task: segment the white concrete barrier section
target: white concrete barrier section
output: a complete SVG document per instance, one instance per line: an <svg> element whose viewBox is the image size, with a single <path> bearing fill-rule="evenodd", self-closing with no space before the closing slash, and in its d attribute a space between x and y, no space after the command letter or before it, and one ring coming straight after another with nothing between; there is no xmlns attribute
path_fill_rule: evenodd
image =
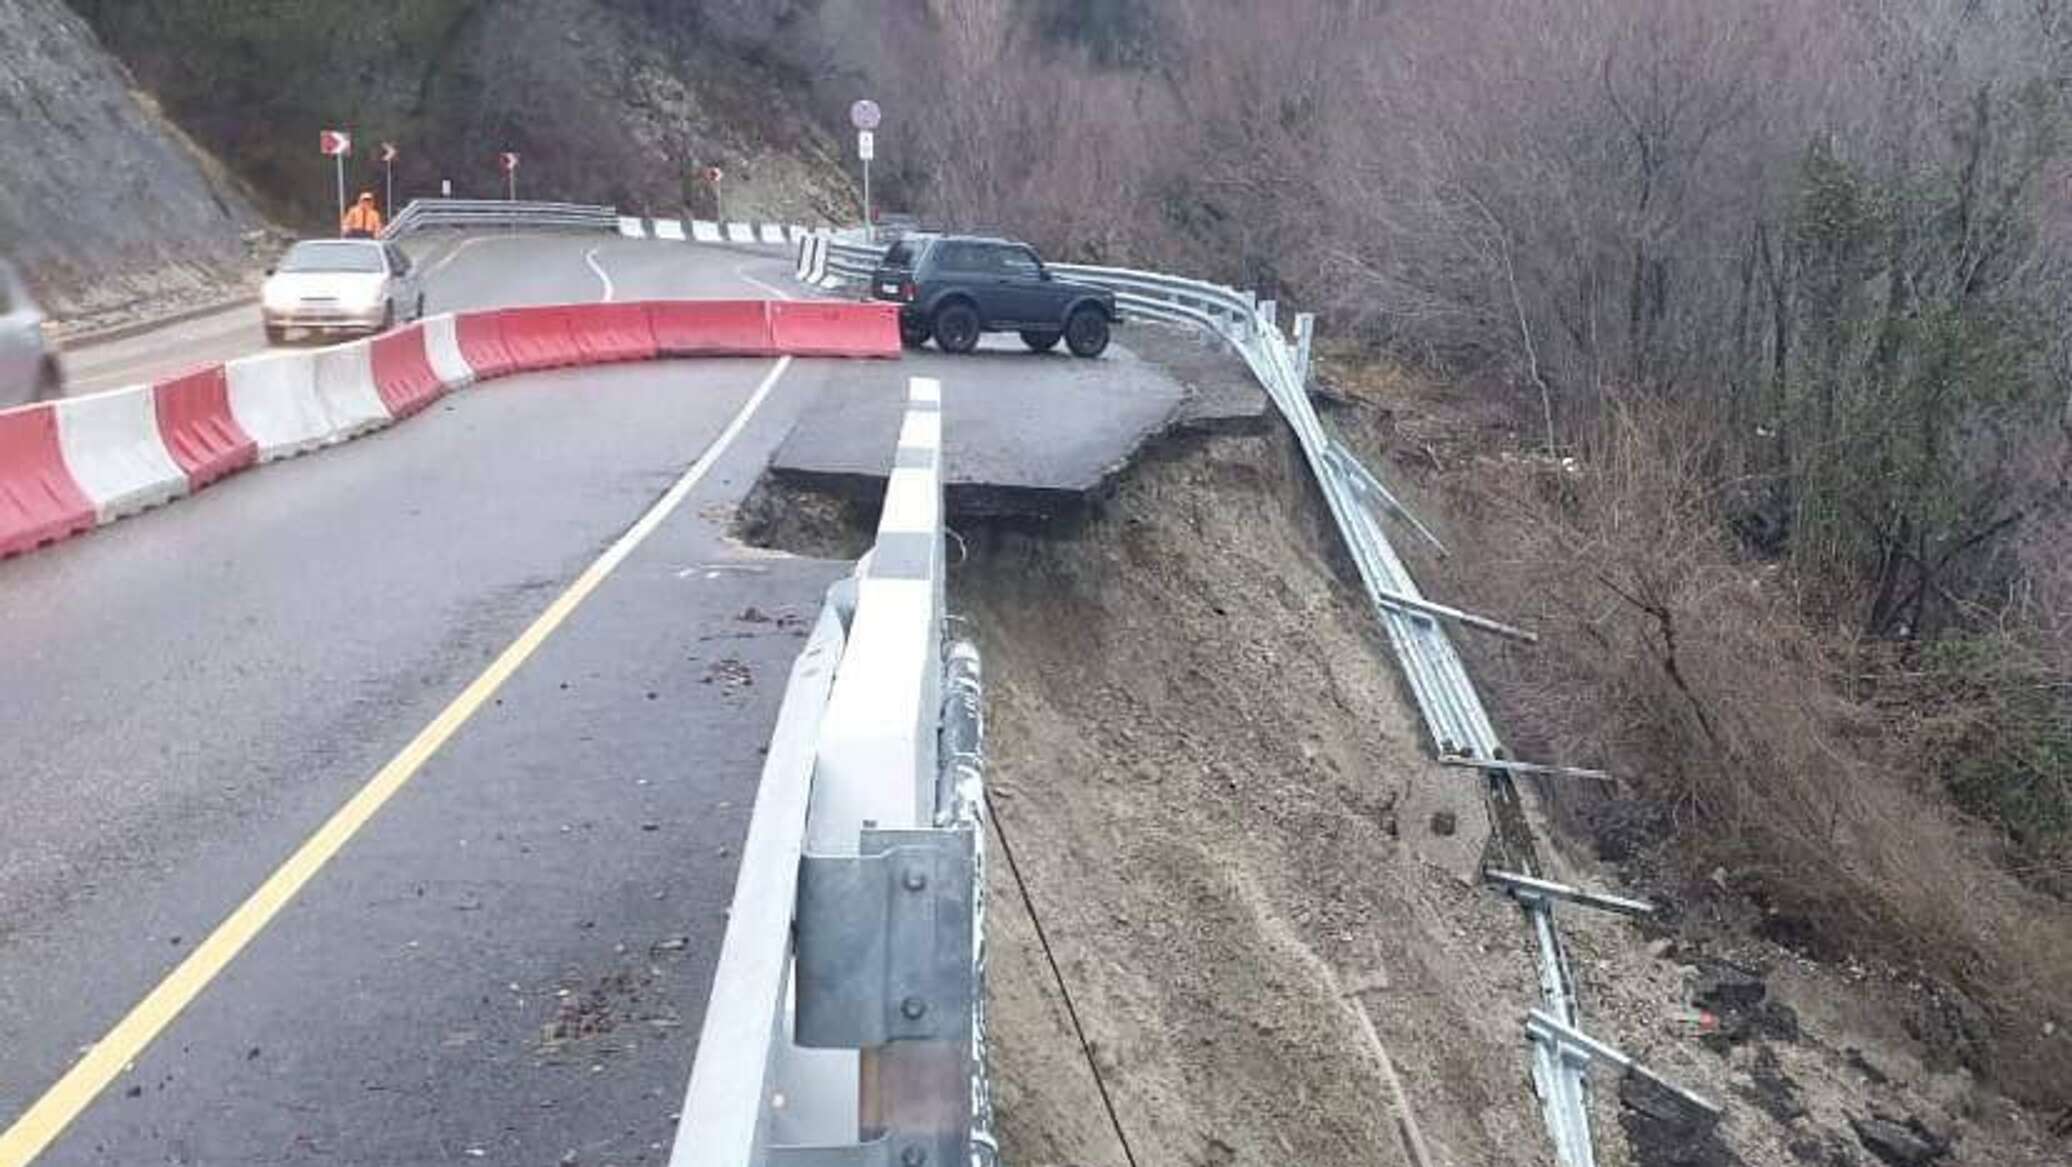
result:
<svg viewBox="0 0 2072 1167"><path fill-rule="evenodd" d="M927 825L932 819L937 765L936 734L940 711L941 634L944 615L942 444L939 382L914 377L873 551L860 563L856 614L821 727L807 845L814 853L855 854L859 824L871 819L884 829Z"/></svg>
<svg viewBox="0 0 2072 1167"><path fill-rule="evenodd" d="M225 364L229 403L234 418L257 444L259 461L266 462L296 455L326 444L334 438L334 422L316 394L316 355L302 351L242 358Z"/></svg>
<svg viewBox="0 0 2072 1167"><path fill-rule="evenodd" d="M686 238L683 223L679 220L659 220L654 220L654 229L655 237L661 240L683 242Z"/></svg>
<svg viewBox="0 0 2072 1167"><path fill-rule="evenodd" d="M96 508L97 522L102 523L167 502L188 492L188 478L171 456L159 432L154 392L148 384L56 401L54 408L63 458L71 475Z"/></svg>
<svg viewBox="0 0 2072 1167"><path fill-rule="evenodd" d="M625 238L640 239L646 238L643 221L638 217L619 216L618 221L618 227L620 235Z"/></svg>
<svg viewBox="0 0 2072 1167"><path fill-rule="evenodd" d="M427 318L423 322L423 334L428 360L434 372L448 390L463 388L474 383L476 374L463 355L458 342L455 315L448 313Z"/></svg>
<svg viewBox="0 0 2072 1167"><path fill-rule="evenodd" d="M752 224L735 222L726 224L726 241L733 243L753 244L758 242Z"/></svg>
<svg viewBox="0 0 2072 1167"><path fill-rule="evenodd" d="M722 229L718 223L693 220L692 225L692 235L694 240L698 242L718 243L723 241Z"/></svg>
<svg viewBox="0 0 2072 1167"><path fill-rule="evenodd" d="M330 441L340 441L389 424L392 419L375 386L372 374L370 341L361 340L320 350L314 354L316 394L328 418L331 430Z"/></svg>
<svg viewBox="0 0 2072 1167"><path fill-rule="evenodd" d="M802 281L807 279L812 263L812 240L808 238L797 242L797 255L795 267L795 278Z"/></svg>
<svg viewBox="0 0 2072 1167"><path fill-rule="evenodd" d="M759 241L764 244L781 246L786 244L787 240L784 230L781 226L772 224L762 224L759 230Z"/></svg>

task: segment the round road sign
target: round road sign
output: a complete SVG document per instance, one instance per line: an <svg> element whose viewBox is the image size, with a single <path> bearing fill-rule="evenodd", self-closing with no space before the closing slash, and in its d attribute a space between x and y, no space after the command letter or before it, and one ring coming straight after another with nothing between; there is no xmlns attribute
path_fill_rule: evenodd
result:
<svg viewBox="0 0 2072 1167"><path fill-rule="evenodd" d="M875 130L880 124L882 116L879 106L869 99L860 99L851 106L850 115L854 127L863 131Z"/></svg>

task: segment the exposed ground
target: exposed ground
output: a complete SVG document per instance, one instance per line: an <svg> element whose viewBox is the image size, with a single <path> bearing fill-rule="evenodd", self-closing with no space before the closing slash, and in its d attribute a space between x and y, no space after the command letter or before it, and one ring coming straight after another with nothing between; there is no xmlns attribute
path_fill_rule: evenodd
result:
<svg viewBox="0 0 2072 1167"><path fill-rule="evenodd" d="M1016 864L994 863L991 987L1003 1151L1017 1165L1412 1163L1408 1117L1435 1164L1539 1164L1553 1161L1530 1088L1520 1019L1536 993L1520 916L1505 900L1470 883L1487 820L1472 778L1433 766L1384 644L1336 555L1293 447L1279 432L1172 437L1127 474L1105 503L1039 530L963 531L971 556L952 578L952 604L971 616L988 653L989 758L995 817ZM1728 1105L1716 1138L1686 1138L1620 1103L1620 1083L1600 1075L1594 1104L1601 1163L1611 1164L2065 1163L2068 1150L2041 1119L1975 1084L1867 970L1823 966L1727 931L1668 934L1588 913L1563 913L1588 1026L1673 1079ZM1558 874L1592 886L1619 886L1581 847L1551 847Z"/></svg>

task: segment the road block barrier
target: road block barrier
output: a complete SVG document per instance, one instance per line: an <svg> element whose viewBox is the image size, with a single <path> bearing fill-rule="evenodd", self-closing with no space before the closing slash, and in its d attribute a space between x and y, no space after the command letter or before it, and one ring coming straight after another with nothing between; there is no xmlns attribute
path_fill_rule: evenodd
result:
<svg viewBox="0 0 2072 1167"><path fill-rule="evenodd" d="M565 306L540 306L503 309L497 313L505 345L518 371L531 371L565 367L581 363L581 351L575 339L572 320L573 308Z"/></svg>
<svg viewBox="0 0 2072 1167"><path fill-rule="evenodd" d="M769 303L773 346L777 351L796 355L895 358L901 354L897 306L891 304L820 301L783 301Z"/></svg>
<svg viewBox="0 0 2072 1167"><path fill-rule="evenodd" d="M0 411L0 556L20 553L92 528L96 522L96 509L70 472L62 452L55 410L48 403Z"/></svg>
<svg viewBox="0 0 2072 1167"><path fill-rule="evenodd" d="M152 387L159 431L169 452L188 477L190 489L198 490L211 483L257 463L257 443L237 422L230 407L226 374L223 365L216 365L157 383Z"/></svg>
<svg viewBox="0 0 2072 1167"><path fill-rule="evenodd" d="M272 353L234 360L149 385L0 412L0 556L19 553L183 495L246 467L350 439L415 414L449 391L480 381L528 370L688 356L899 356L895 311L887 305L728 300L622 302L524 307L435 316L380 336L314 350Z"/></svg>
<svg viewBox="0 0 2072 1167"><path fill-rule="evenodd" d="M61 453L74 481L93 504L99 524L169 501L189 491L189 476L174 460L160 432L154 394L150 386L134 386L53 402Z"/></svg>
<svg viewBox="0 0 2072 1167"><path fill-rule="evenodd" d="M241 427L254 439L261 463L303 453L326 444L333 439L333 424L317 394L317 361L311 354L298 352L249 357L229 362L225 367L231 412Z"/></svg>
<svg viewBox="0 0 2072 1167"><path fill-rule="evenodd" d="M573 335L581 364L593 364L653 360L657 354L657 346L647 305L639 302L607 302L572 309Z"/></svg>
<svg viewBox="0 0 2072 1167"><path fill-rule="evenodd" d="M773 355L776 351L772 340L767 301L758 300L656 301L646 305L653 337L661 356L750 356Z"/></svg>
<svg viewBox="0 0 2072 1167"><path fill-rule="evenodd" d="M321 350L315 355L315 382L317 394L329 421L332 442L342 441L385 426L393 420L374 383L371 359L371 343L367 340L360 340Z"/></svg>
<svg viewBox="0 0 2072 1167"><path fill-rule="evenodd" d="M431 364L424 327L420 324L413 324L373 338L370 343L370 364L375 388L392 419L400 420L427 407L445 392L445 383Z"/></svg>
<svg viewBox="0 0 2072 1167"><path fill-rule="evenodd" d="M452 314L442 314L424 319L423 323L427 356L433 370L447 390L456 390L474 383L478 376L477 370L470 365L461 348L458 333L458 317Z"/></svg>

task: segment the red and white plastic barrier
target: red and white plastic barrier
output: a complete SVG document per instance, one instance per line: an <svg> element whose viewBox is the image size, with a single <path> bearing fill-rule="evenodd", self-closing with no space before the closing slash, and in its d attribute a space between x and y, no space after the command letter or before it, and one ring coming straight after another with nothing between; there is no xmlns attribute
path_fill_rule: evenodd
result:
<svg viewBox="0 0 2072 1167"><path fill-rule="evenodd" d="M0 556L14 555L190 493L245 468L352 438L420 412L446 393L481 380L531 370L693 355L899 357L896 311L891 305L757 301L623 302L519 308L436 316L374 338L311 351L262 355L209 366L164 381L0 411Z"/></svg>
<svg viewBox="0 0 2072 1167"><path fill-rule="evenodd" d="M297 352L250 357L232 361L225 366L231 411L239 424L255 441L260 462L298 455L331 442L335 430L317 391L317 363L314 354Z"/></svg>
<svg viewBox="0 0 2072 1167"><path fill-rule="evenodd" d="M161 434L154 394L133 387L53 402L61 455L74 483L93 504L98 522L102 523L170 501L191 489L188 476L171 454Z"/></svg>

